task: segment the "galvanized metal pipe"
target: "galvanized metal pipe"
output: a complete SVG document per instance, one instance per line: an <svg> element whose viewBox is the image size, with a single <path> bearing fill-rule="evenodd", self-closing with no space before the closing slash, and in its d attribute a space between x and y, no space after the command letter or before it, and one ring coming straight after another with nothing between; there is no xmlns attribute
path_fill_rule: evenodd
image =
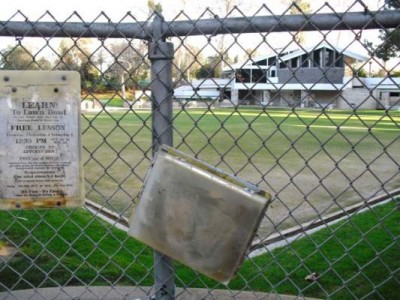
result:
<svg viewBox="0 0 400 300"><path fill-rule="evenodd" d="M127 38L148 39L151 35L149 24L141 23L121 23L117 24L111 23L95 23L73 22L62 23L48 22L40 22L4 21L0 23L0 36L23 37L73 37L110 38Z"/></svg>
<svg viewBox="0 0 400 300"><path fill-rule="evenodd" d="M360 12L354 12L342 14L328 14L298 15L271 16L221 19L201 20L195 22L191 21L182 21L172 22L168 24L168 28L165 28L164 36L187 36L211 34L248 33L261 32L278 32L301 31L345 30L394 28L400 24L400 10L396 11L388 11L364 13Z"/></svg>
<svg viewBox="0 0 400 300"><path fill-rule="evenodd" d="M164 144L169 146L173 146L173 139L172 118L173 114L172 99L172 61L174 53L174 48L172 43L165 42L161 35L162 24L163 22L161 16L156 16L154 21L155 27L153 41L149 45L149 58L151 61L151 81L152 103L152 130L153 154L157 151L160 145ZM156 251L155 250L154 258L155 296L157 300L170 300L175 299L175 279L174 268L172 259Z"/></svg>
<svg viewBox="0 0 400 300"><path fill-rule="evenodd" d="M213 19L163 22L162 33L163 37L225 34L236 33L306 31L344 30L395 28L400 24L400 10L388 10L386 11L336 13L305 15L266 16L246 17L221 19L217 17ZM122 23L92 23L76 22L72 23L1 21L0 26L0 36L35 37L83 37L106 38L130 38L154 40L153 22Z"/></svg>

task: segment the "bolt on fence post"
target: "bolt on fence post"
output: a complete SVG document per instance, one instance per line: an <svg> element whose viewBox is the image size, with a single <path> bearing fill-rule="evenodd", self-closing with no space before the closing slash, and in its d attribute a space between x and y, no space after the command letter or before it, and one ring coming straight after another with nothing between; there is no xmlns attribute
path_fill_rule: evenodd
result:
<svg viewBox="0 0 400 300"><path fill-rule="evenodd" d="M153 26L153 41L149 43L149 58L151 62L152 121L152 130L153 154L157 151L159 146L163 144L173 146L173 136L172 119L173 115L172 104L172 61L174 53L174 48L172 43L166 42L162 35L162 27L163 17L157 14L154 19ZM155 298L165 300L175 299L175 279L173 263L172 259L156 251L155 250L154 257Z"/></svg>

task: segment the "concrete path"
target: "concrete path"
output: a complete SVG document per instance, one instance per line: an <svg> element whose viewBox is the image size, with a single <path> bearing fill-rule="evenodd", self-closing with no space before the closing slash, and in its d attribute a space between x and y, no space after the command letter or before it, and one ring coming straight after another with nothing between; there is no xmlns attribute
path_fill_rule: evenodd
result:
<svg viewBox="0 0 400 300"><path fill-rule="evenodd" d="M47 300L51 299L58 300L96 300L100 299L105 300L148 300L152 299L149 295L153 294L150 288L146 287L125 287L121 286L107 287L91 287L78 286L80 287L48 288L13 291L12 294L8 293L0 293L0 300ZM227 300L231 299L242 300L253 300L258 299L269 300L284 300L305 299L307 298L265 293L256 293L252 292L236 291L197 289L182 289L178 288L176 291L176 300L197 300L204 299ZM311 298L306 299L311 300Z"/></svg>

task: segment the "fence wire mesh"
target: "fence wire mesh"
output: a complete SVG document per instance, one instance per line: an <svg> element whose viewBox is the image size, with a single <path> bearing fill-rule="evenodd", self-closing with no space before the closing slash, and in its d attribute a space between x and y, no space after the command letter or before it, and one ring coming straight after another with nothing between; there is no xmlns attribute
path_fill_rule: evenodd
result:
<svg viewBox="0 0 400 300"><path fill-rule="evenodd" d="M182 12L166 21L156 12L143 21L129 13L116 23L103 13L89 23L77 13L60 22L48 11L36 20L29 20L21 11L0 23L0 66L2 70L75 70L81 74L81 123L86 196L86 208L66 210L2 211L0 221L0 299L29 298L118 298L135 297L169 299L173 297L259 299L286 294L302 297L347 299L394 299L400 297L399 205L400 117L400 15L398 1L385 1L373 9L361 1L347 2L345 10L339 10L331 1L318 7L305 1L296 1L280 10L265 4L251 15L239 7L226 5L224 12L207 9L197 18ZM153 275L157 270L151 249L127 236L127 221L135 206L155 148L173 135L173 147L272 192L273 201L264 218L238 275L228 286L221 285L178 263L170 273L175 279L176 291L166 290L164 295L157 295ZM151 53L150 44L173 43L174 57L156 70L153 60L169 58L167 53ZM166 93L154 97L156 82L158 90L165 89ZM171 69L170 77L160 76L166 67ZM165 125L154 130L156 122Z"/></svg>

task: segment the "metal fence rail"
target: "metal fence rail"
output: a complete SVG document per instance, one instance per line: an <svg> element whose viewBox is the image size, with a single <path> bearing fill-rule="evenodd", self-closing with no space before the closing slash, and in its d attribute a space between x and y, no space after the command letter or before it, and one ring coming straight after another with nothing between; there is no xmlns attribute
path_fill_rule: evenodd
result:
<svg viewBox="0 0 400 300"><path fill-rule="evenodd" d="M346 30L392 28L397 26L400 20L400 13L396 11L370 11L366 12L331 13L272 16L255 16L251 17L221 18L217 16L213 19L179 21L163 22L161 31L164 37L225 34L264 32L277 32L298 31L301 27L301 31ZM82 23L36 22L7 21L0 24L0 36L45 37L114 38L132 38L150 40L156 38L153 31L156 26L149 20L145 22L129 23Z"/></svg>
<svg viewBox="0 0 400 300"><path fill-rule="evenodd" d="M98 17L109 21L83 21L76 12L65 21L57 20L48 11L38 20L29 20L20 12L9 19L0 22L0 68L4 70L75 70L81 73L82 103L82 137L87 205L84 209L0 212L0 297L5 299L87 298L99 299L133 297L172 299L181 297L251 299L265 299L269 294L319 298L356 299L372 298L385 299L400 297L399 189L400 101L400 10L395 1L387 1L374 9L359 1L350 4L341 12L328 2L318 8L300 7L297 0L278 16L265 4L253 15L246 15L236 6L221 17L208 8L199 19L189 19L184 12L166 21L160 13L153 13L146 21L139 21L129 12L122 21L113 23L104 12ZM221 285L159 253L154 252L126 235L127 219L135 208L137 199L153 155L161 144L167 144L270 191L273 199L237 277L227 286Z"/></svg>

